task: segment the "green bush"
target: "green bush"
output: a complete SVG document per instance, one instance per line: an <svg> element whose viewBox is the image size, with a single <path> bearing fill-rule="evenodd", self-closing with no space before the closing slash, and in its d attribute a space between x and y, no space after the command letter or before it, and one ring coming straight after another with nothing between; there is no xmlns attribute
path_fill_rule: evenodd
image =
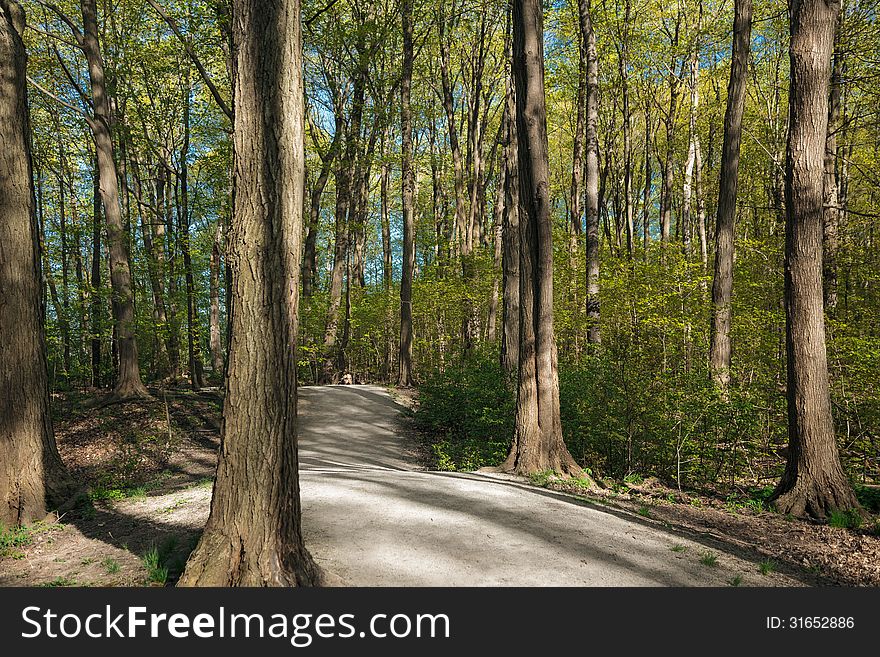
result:
<svg viewBox="0 0 880 657"><path fill-rule="evenodd" d="M469 360L457 367L434 371L420 387L420 404L415 416L415 423L428 434L436 467L441 470L464 471L486 466L498 465L507 455L513 435L515 414L515 395L506 383L496 360L482 356Z"/></svg>

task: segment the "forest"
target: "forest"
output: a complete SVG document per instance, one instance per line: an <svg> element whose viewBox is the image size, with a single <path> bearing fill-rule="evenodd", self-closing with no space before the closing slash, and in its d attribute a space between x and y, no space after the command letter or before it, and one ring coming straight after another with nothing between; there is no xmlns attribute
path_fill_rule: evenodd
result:
<svg viewBox="0 0 880 657"><path fill-rule="evenodd" d="M19 548L15 536L53 510L94 519L95 509L177 475L180 442L205 436L208 462L190 478L208 482L210 506L188 545L179 547L178 585L312 585L326 581L302 534L297 439L297 396L338 385L385 387L409 402L403 415L429 471L498 473L570 491L628 490L653 481L672 497L695 492L796 522L880 537L880 252L876 224L880 202L880 25L874 0L452 0L435 4L422 0L0 0L0 518L4 538L0 569Z"/></svg>

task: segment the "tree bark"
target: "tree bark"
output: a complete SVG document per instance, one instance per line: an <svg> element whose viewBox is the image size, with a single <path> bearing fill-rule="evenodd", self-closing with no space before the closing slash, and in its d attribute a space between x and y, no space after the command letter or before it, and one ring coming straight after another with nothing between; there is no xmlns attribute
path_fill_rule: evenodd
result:
<svg viewBox="0 0 880 657"><path fill-rule="evenodd" d="M630 108L629 75L628 67L629 47L629 29L631 18L631 0L625 0L625 11L620 44L618 50L618 59L621 82L622 113L623 123L624 211L627 251L628 256L632 258L634 251L634 215L633 192L633 158L632 135L632 114Z"/></svg>
<svg viewBox="0 0 880 657"><path fill-rule="evenodd" d="M51 422L38 245L38 231L34 201L29 120L26 91L26 54L22 37L25 27L24 13L19 5L11 0L0 0L0 243L2 250L0 261L0 385L0 525L13 527L44 519L47 510L63 502L70 491L70 481L56 449Z"/></svg>
<svg viewBox="0 0 880 657"><path fill-rule="evenodd" d="M710 367L712 378L721 391L726 390L730 382L731 344L730 334L732 315L731 303L733 283L735 224L742 123L748 78L748 66L752 20L752 0L736 0L733 33L732 60L724 125L718 205L716 215L714 272L712 292L712 309L710 333Z"/></svg>
<svg viewBox="0 0 880 657"><path fill-rule="evenodd" d="M402 274L400 294L400 333L398 367L398 386L409 386L413 384L412 360L413 323L412 310L412 285L415 261L414 246L414 173L413 169L411 91L414 57L412 15L412 0L402 0L401 12L403 39L403 65L401 87L401 138L402 176L403 246Z"/></svg>
<svg viewBox="0 0 880 657"><path fill-rule="evenodd" d="M80 43L88 65L94 116L89 122L96 148L100 183L100 190L106 223L110 262L113 313L116 332L119 368L113 394L119 398L144 397L150 396L141 380L135 331L134 295L132 285L128 241L123 222L118 190L118 178L110 127L111 115L110 102L106 87L104 66L99 43L96 0L81 0L81 11L84 25Z"/></svg>
<svg viewBox="0 0 880 657"><path fill-rule="evenodd" d="M516 128L516 98L512 67L506 78L506 98L502 120L505 124L505 196L502 220L502 334L500 359L502 370L506 375L511 376L517 371L519 348L520 299L519 204L518 143ZM508 59L512 62L512 40L508 52Z"/></svg>
<svg viewBox="0 0 880 657"><path fill-rule="evenodd" d="M213 376L218 377L222 375L224 363L223 351L221 341L220 310L220 301L219 297L220 285L221 252L223 240L223 219L218 219L212 246L209 275L210 317L209 331L210 351Z"/></svg>
<svg viewBox="0 0 880 657"><path fill-rule="evenodd" d="M583 472L569 452L563 440L560 412L557 352L553 327L553 256L550 208L549 166L544 81L543 24L541 0L515 0L513 4L513 66L516 94L516 112L520 189L520 329L516 427L512 448L501 469L522 474L551 470L562 473L579 475Z"/></svg>
<svg viewBox="0 0 880 657"><path fill-rule="evenodd" d="M185 94L183 112L184 133L179 158L179 173L180 201L177 208L178 216L178 232L181 253L183 257L187 308L187 334L188 364L192 389L198 391L205 385L201 352L201 334L196 303L196 296L190 244L190 233L188 163L190 147L190 99L191 91L189 71L187 67L183 83L183 90Z"/></svg>
<svg viewBox="0 0 880 657"><path fill-rule="evenodd" d="M586 129L585 188L586 222L586 281L587 339L590 344L599 344L601 340L600 322L599 249L599 210L600 204L599 139L598 135L599 113L598 60L595 35L590 15L590 0L578 0L580 34L586 54Z"/></svg>
<svg viewBox="0 0 880 657"><path fill-rule="evenodd" d="M101 343L103 332L103 323L101 297L101 226L103 221L100 195L99 176L97 170L97 162L95 160L93 180L93 210L92 233L92 248L90 278L90 311L91 363L91 382L93 387L100 388L102 384L101 375Z"/></svg>
<svg viewBox="0 0 880 657"><path fill-rule="evenodd" d="M675 120L678 103L679 83L680 81L676 72L676 61L677 57L673 55L668 76L670 97L669 102L668 112L665 118L666 146L666 152L663 167L663 173L660 203L660 221L661 243L664 247L670 241L672 212L673 167ZM678 46L681 18L681 10L680 8L671 40L671 45L674 51Z"/></svg>
<svg viewBox="0 0 880 657"><path fill-rule="evenodd" d="M304 547L301 535L296 424L296 359L304 177L302 55L299 0L284 0L268 3L257 0L234 0L234 31L236 62L234 150L235 154L235 199L231 256L234 270L232 342L230 346L220 456L208 522L179 582L180 586L282 586L319 584L319 570Z"/></svg>
<svg viewBox="0 0 880 657"><path fill-rule="evenodd" d="M841 103L841 60L844 54L839 50L837 34L835 34L835 52L832 66L831 83L828 105L828 125L826 133L824 165L823 255L823 282L825 309L832 316L836 310L838 302L838 260L839 240L838 236L841 214L841 197L836 168L838 152L837 134L840 127Z"/></svg>
<svg viewBox="0 0 880 657"><path fill-rule="evenodd" d="M786 207L785 284L789 450L786 469L773 495L774 504L781 513L824 519L833 511L858 508L858 503L841 465L832 415L825 338L822 279L822 235L824 156L827 131L830 66L835 26L841 4L835 0L791 0L789 127L786 161L785 199Z"/></svg>

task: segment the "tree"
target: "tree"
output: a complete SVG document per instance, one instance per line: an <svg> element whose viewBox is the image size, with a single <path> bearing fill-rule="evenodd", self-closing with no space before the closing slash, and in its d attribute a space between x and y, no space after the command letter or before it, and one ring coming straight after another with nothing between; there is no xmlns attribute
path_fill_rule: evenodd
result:
<svg viewBox="0 0 880 657"><path fill-rule="evenodd" d="M505 178L504 183L504 206L502 216L502 333L500 356L502 371L510 377L516 372L518 365L520 308L520 283L519 262L520 258L519 203L518 145L516 127L516 100L514 88L512 65L512 34L505 50L511 65L505 78L506 94L502 119L505 132L504 157Z"/></svg>
<svg viewBox="0 0 880 657"><path fill-rule="evenodd" d="M550 210L549 168L544 81L543 26L542 6L539 0L516 0L513 4L513 69L516 100L516 122L518 143L520 226L520 313L517 403L514 442L502 469L522 474L551 470L565 474L582 474L563 441L560 413L557 353L553 325L553 255Z"/></svg>
<svg viewBox="0 0 880 657"><path fill-rule="evenodd" d="M24 13L18 3L11 0L0 0L0 243L2 250L0 261L0 391L0 525L16 526L43 519L48 509L62 502L70 489L70 481L56 449L51 422L38 247L38 233L32 177L30 124L26 93L26 56L22 36L25 25Z"/></svg>
<svg viewBox="0 0 880 657"><path fill-rule="evenodd" d="M94 116L87 119L92 132L96 148L101 196L107 228L113 315L115 324L119 367L113 394L120 399L150 396L141 380L135 331L134 297L127 237L124 226L118 191L118 175L111 133L111 106L106 84L104 65L99 42L96 0L81 0L81 9L83 24L82 32L76 29L71 21L69 25L76 40L87 59Z"/></svg>
<svg viewBox="0 0 880 657"><path fill-rule="evenodd" d="M599 75L595 33L593 29L590 13L590 0L579 0L578 5L579 25L583 54L581 60L585 68L586 92L585 96L586 134L585 182L586 192L586 262L588 342L592 344L601 343L599 287L599 142L598 137L599 111Z"/></svg>
<svg viewBox="0 0 880 657"><path fill-rule="evenodd" d="M731 343L730 333L732 313L731 302L733 283L734 245L737 193L743 113L745 104L752 18L752 0L736 0L735 10L731 67L725 116L718 204L716 217L714 274L712 292L712 303L710 357L710 366L713 378L720 389L725 391L730 381Z"/></svg>
<svg viewBox="0 0 880 657"><path fill-rule="evenodd" d="M789 130L786 160L785 198L786 209L785 288L789 452L785 471L773 495L774 504L781 513L824 519L831 511L858 508L858 503L841 465L832 416L824 327L822 269L822 240L824 157L828 114L830 66L835 27L840 6L836 0L792 0L790 13L791 27L790 55Z"/></svg>
<svg viewBox="0 0 880 657"><path fill-rule="evenodd" d="M234 93L235 203L231 243L234 275L232 332L228 360L220 456L208 523L178 584L185 586L263 586L312 585L319 582L319 570L304 547L301 535L296 426L296 363L304 177L304 116L300 11L299 0L265 3L258 0L235 0L233 7L236 62Z"/></svg>
<svg viewBox="0 0 880 657"><path fill-rule="evenodd" d="M401 14L403 37L403 67L401 85L401 145L402 167L403 251L403 262L400 292L400 319L399 368L398 385L409 386L413 384L412 367L412 286L415 260L414 249L414 191L415 181L413 168L411 91L414 54L413 47L412 0L403 0L401 7Z"/></svg>

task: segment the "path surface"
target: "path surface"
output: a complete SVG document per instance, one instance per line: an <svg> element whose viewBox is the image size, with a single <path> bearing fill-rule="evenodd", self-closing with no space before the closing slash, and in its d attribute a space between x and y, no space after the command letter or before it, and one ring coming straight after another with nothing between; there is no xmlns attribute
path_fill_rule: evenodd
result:
<svg viewBox="0 0 880 657"><path fill-rule="evenodd" d="M372 386L300 387L300 468L304 536L308 549L336 584L358 586L724 586L737 575L745 586L792 585L796 582L780 575L761 576L756 564L623 514L496 475L429 472L422 470L411 450L411 440L399 435L399 407L383 388ZM699 560L708 550L719 556L714 568Z"/></svg>

